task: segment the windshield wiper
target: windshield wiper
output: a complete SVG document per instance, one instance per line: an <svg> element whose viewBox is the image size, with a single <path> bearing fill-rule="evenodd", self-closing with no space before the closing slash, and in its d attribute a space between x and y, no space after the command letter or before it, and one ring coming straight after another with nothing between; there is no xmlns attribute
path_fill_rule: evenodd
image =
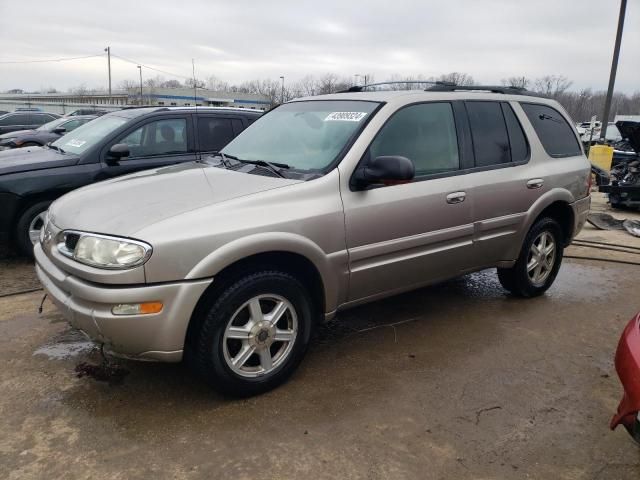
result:
<svg viewBox="0 0 640 480"><path fill-rule="evenodd" d="M48 147L52 149L56 150L63 154L67 153L61 148L52 144L47 144Z"/></svg>
<svg viewBox="0 0 640 480"><path fill-rule="evenodd" d="M279 176L283 178L288 178L280 170L292 168L289 165L282 163L263 161L265 160L249 160L234 158L236 160L242 163L246 163L266 167ZM228 154L227 157L232 158Z"/></svg>
<svg viewBox="0 0 640 480"><path fill-rule="evenodd" d="M240 159L232 155L226 154L220 151L213 151L215 152L211 152L211 156L216 157L221 157L222 161L222 163L226 168L230 168L231 166L230 162L227 160L230 159L240 161Z"/></svg>

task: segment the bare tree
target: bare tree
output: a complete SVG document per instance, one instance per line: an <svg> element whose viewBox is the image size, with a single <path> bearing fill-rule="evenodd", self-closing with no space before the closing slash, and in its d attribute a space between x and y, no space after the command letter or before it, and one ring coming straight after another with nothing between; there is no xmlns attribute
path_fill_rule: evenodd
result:
<svg viewBox="0 0 640 480"><path fill-rule="evenodd" d="M452 83L459 86L469 86L474 85L474 78L469 74L462 72L451 72L446 74L440 75L434 79L438 81Z"/></svg>
<svg viewBox="0 0 640 480"><path fill-rule="evenodd" d="M171 80L163 81L160 85L160 87L165 88L182 88L183 86L178 80L172 79Z"/></svg>
<svg viewBox="0 0 640 480"><path fill-rule="evenodd" d="M190 88L206 88L206 84L203 80L190 78L186 80L185 79L184 85L185 87Z"/></svg>
<svg viewBox="0 0 640 480"><path fill-rule="evenodd" d="M228 82L220 80L219 78L214 75L210 75L207 80L206 88L216 91L225 92L230 91L230 87Z"/></svg>
<svg viewBox="0 0 640 480"><path fill-rule="evenodd" d="M502 85L527 89L530 86L531 82L529 79L524 76L512 76L501 80Z"/></svg>
<svg viewBox="0 0 640 480"><path fill-rule="evenodd" d="M562 94L569 89L573 82L572 82L566 77L562 75L546 75L536 79L533 85L534 91L554 98Z"/></svg>

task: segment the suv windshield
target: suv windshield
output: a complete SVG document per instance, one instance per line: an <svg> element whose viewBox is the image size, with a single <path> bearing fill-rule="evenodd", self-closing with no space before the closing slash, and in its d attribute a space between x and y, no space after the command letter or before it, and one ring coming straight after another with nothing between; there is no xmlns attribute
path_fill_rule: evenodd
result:
<svg viewBox="0 0 640 480"><path fill-rule="evenodd" d="M115 116L104 116L96 119L81 126L52 143L53 146L63 150L63 151L75 154L80 154L100 141L106 136L131 119Z"/></svg>
<svg viewBox="0 0 640 480"><path fill-rule="evenodd" d="M284 164L295 170L323 170L333 163L345 146L360 130L379 103L366 101L306 101L284 104L256 121L222 150L224 154L236 157L241 160L262 161Z"/></svg>

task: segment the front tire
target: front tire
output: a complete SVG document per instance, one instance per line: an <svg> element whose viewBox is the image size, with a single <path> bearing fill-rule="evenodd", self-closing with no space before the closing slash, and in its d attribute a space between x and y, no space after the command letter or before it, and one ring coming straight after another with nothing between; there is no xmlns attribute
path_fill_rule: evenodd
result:
<svg viewBox="0 0 640 480"><path fill-rule="evenodd" d="M245 275L222 290L212 302L212 306L202 309L201 318L194 319L200 325L192 355L196 368L212 387L222 393L234 396L244 397L263 393L280 385L294 372L306 352L311 336L315 319L313 304L309 293L302 283L288 273L270 269Z"/></svg>
<svg viewBox="0 0 640 480"><path fill-rule="evenodd" d="M19 252L28 257L33 259L33 250L34 246L39 240L40 231L44 225L44 221L47 210L51 203L50 201L42 201L34 204L27 208L20 216L17 223L15 233L15 242Z"/></svg>
<svg viewBox="0 0 640 480"><path fill-rule="evenodd" d="M544 217L535 222L525 238L521 252L514 266L510 268L498 268L498 278L503 287L515 296L527 298L541 295L553 284L562 262L564 248L562 230L557 221L548 217Z"/></svg>

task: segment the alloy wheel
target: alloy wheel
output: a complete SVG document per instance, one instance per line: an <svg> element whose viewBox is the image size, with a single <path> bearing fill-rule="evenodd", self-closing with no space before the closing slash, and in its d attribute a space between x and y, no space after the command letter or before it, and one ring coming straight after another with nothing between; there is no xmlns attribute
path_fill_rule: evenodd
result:
<svg viewBox="0 0 640 480"><path fill-rule="evenodd" d="M532 285L539 286L543 285L551 273L555 262L556 254L556 243L552 234L547 231L543 231L535 238L531 245L527 259L527 273Z"/></svg>
<svg viewBox="0 0 640 480"><path fill-rule="evenodd" d="M283 297L273 294L262 294L254 297L247 301L233 314L226 327L223 338L223 355L228 367L236 374L245 377L258 377L271 373L286 361L292 351L298 331L298 317L293 305Z"/></svg>

